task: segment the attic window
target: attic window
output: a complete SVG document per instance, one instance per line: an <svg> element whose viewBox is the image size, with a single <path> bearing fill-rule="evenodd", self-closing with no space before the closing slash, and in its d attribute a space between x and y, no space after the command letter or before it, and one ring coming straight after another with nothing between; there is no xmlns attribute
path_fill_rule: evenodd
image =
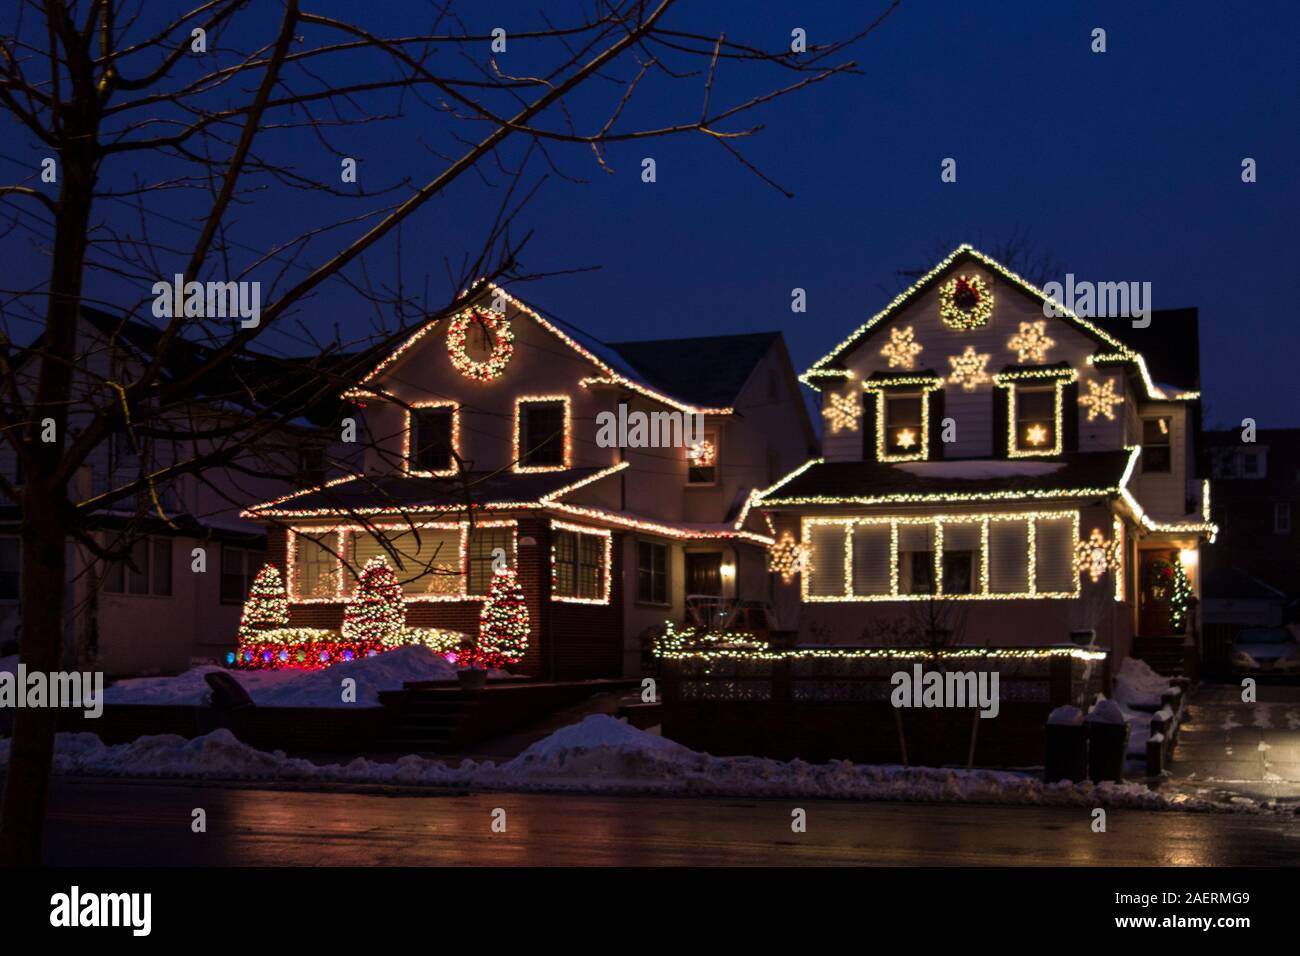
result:
<svg viewBox="0 0 1300 956"><path fill-rule="evenodd" d="M1167 416L1143 419L1143 434L1141 460L1143 473L1170 473L1172 459L1170 442L1171 436L1171 418Z"/></svg>
<svg viewBox="0 0 1300 956"><path fill-rule="evenodd" d="M1060 416L1058 390L1054 387L1035 387L1015 386L1013 400L1015 415L1013 451L1021 455L1058 454L1060 450L1058 427Z"/></svg>
<svg viewBox="0 0 1300 956"><path fill-rule="evenodd" d="M407 454L408 473L416 475L451 475L455 469L455 458L453 453L457 444L457 409L453 402L411 409L408 419Z"/></svg>
<svg viewBox="0 0 1300 956"><path fill-rule="evenodd" d="M563 470L569 466L569 404L567 396L523 398L517 400L515 430L515 472L527 472Z"/></svg>

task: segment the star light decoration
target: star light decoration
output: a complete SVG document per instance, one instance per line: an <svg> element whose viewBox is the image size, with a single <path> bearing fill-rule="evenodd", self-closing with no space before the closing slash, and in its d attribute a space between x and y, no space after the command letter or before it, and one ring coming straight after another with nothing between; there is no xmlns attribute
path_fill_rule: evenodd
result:
<svg viewBox="0 0 1300 956"><path fill-rule="evenodd" d="M915 446L916 442L916 434L911 428L903 428L897 434L895 438L896 443L900 448L909 449Z"/></svg>
<svg viewBox="0 0 1300 956"><path fill-rule="evenodd" d="M823 411L823 413L834 434L844 430L852 432L857 430L861 409L855 394L851 392L842 394L833 392L828 395L830 400Z"/></svg>
<svg viewBox="0 0 1300 956"><path fill-rule="evenodd" d="M1036 446L1044 444L1048 436L1048 430L1041 424L1032 424L1026 431L1026 438L1029 443Z"/></svg>
<svg viewBox="0 0 1300 956"><path fill-rule="evenodd" d="M1087 420L1091 422L1100 415L1111 421L1115 420L1115 407L1124 401L1123 396L1116 394L1114 387L1115 379L1106 377L1100 385L1094 380L1088 381L1089 394L1079 397L1078 403L1088 408Z"/></svg>
<svg viewBox="0 0 1300 956"><path fill-rule="evenodd" d="M1009 339L1008 346L1017 352L1017 362L1021 364L1030 363L1040 363L1044 361L1048 350L1055 345L1055 341L1046 335L1046 320L1033 322L1020 322L1018 333Z"/></svg>
<svg viewBox="0 0 1300 956"><path fill-rule="evenodd" d="M890 328L890 341L880 350L880 354L888 359L888 367L893 368L899 368L910 370L915 367L916 358L924 348L914 340L914 330L911 325L903 328L895 327Z"/></svg>
<svg viewBox="0 0 1300 956"><path fill-rule="evenodd" d="M789 584L797 573L807 574L811 569L808 549L795 541L787 530L780 539L769 547L769 571L780 574L784 583Z"/></svg>
<svg viewBox="0 0 1300 956"><path fill-rule="evenodd" d="M976 353L973 346L967 345L962 356L950 356L948 360L953 370L947 380L952 384L960 384L965 391L974 391L979 384L989 381L989 376L986 367L991 355L987 353Z"/></svg>
<svg viewBox="0 0 1300 956"><path fill-rule="evenodd" d="M1075 557L1075 568L1080 573L1087 573L1093 583L1098 582L1107 571L1118 571L1120 566L1117 542L1106 539L1099 528L1093 528L1087 541L1081 540L1076 544Z"/></svg>

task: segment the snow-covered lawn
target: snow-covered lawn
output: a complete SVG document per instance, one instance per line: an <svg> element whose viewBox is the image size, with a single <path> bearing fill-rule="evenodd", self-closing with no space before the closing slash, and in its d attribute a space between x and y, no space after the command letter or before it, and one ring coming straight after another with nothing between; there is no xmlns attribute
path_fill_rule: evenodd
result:
<svg viewBox="0 0 1300 956"><path fill-rule="evenodd" d="M1032 775L1012 772L860 765L845 761L816 765L797 760L787 762L757 757L716 757L698 752L605 715L592 715L539 741L506 763L465 761L454 767L437 760L411 755L389 763L359 758L345 764L318 765L302 759L254 750L223 729L192 740L170 735L145 737L128 744L106 746L91 734L60 734L55 754L55 773L113 776L356 783L530 791L637 792L670 795L727 795L978 803L1152 809L1210 809L1212 804L1181 795L1165 796L1138 784L1046 784ZM8 741L0 741L0 764L8 760Z"/></svg>
<svg viewBox="0 0 1300 956"><path fill-rule="evenodd" d="M407 681L456 680L456 667L440 655L422 646L411 646L350 662L342 662L320 670L281 669L271 670L227 670L245 688L256 705L287 707L338 707L379 706L379 691L400 689ZM176 676L119 680L105 691L105 704L201 705L209 701L210 690L203 676L209 672L227 669L209 665L194 668ZM341 682L346 676L356 680L356 704L343 704Z"/></svg>

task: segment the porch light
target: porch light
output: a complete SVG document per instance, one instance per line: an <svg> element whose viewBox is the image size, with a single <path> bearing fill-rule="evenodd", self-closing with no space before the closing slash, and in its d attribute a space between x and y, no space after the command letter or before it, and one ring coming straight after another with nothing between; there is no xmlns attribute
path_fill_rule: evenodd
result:
<svg viewBox="0 0 1300 956"><path fill-rule="evenodd" d="M734 578L737 569L733 563L723 563L720 567L721 576L725 579L729 579Z"/></svg>
<svg viewBox="0 0 1300 956"><path fill-rule="evenodd" d="M1197 565L1199 558L1199 552L1195 549L1182 549L1179 553L1179 559L1184 568L1191 568Z"/></svg>

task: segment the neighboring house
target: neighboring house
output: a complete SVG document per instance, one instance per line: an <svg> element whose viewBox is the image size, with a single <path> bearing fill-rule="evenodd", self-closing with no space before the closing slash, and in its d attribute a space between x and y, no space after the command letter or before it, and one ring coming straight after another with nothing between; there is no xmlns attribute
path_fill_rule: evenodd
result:
<svg viewBox="0 0 1300 956"><path fill-rule="evenodd" d="M288 491L305 480L322 480L326 461L344 452L320 425L337 417L338 402L315 404L304 419L278 429L228 467L212 466L156 486L156 499L145 493L94 512L94 538L104 547L131 546L133 568L124 562L105 563L80 544L70 540L64 643L69 658L116 676L181 671L195 659L219 660L235 647L235 633L249 585L265 559L265 537L259 525L238 516L247 501ZM96 400L105 380L132 379L154 351L160 330L83 306L79 334L80 406ZM229 401L233 377L258 388L263 398L288 395L295 381L293 364L269 359L229 365L185 401L170 405L153 420L184 430L196 419L207 425L228 424L251 412ZM142 457L150 468L161 467L187 453L187 446L139 438L135 444L120 432L97 448L76 477L74 499L82 502L139 477ZM18 638L21 549L19 508L9 503L0 507L0 647ZM176 375L206 360L206 348L183 341L162 374ZM20 462L11 445L0 443L0 471L21 484ZM68 424L73 433L87 419L84 411L74 410ZM196 549L201 549L205 571L196 573ZM25 364L18 367L17 378L26 386Z"/></svg>
<svg viewBox="0 0 1300 956"><path fill-rule="evenodd" d="M1200 545L1214 536L1207 483L1197 468L1199 376L1195 309L1153 313L1150 329L1134 330L1129 319L1086 320L1069 313L1045 318L1044 293L968 246L963 245L806 371L801 379L821 392L826 423L821 454L758 495L755 505L772 520L789 571L779 589L778 603L805 643L887 643L890 622L908 618L922 601L962 609L965 644L1005 647L1061 644L1076 630L1094 629L1098 644L1119 659L1132 652L1134 639L1181 647L1185 630L1194 628Z"/></svg>
<svg viewBox="0 0 1300 956"><path fill-rule="evenodd" d="M496 559L516 568L530 612L531 636L522 671L559 680L641 673L648 633L669 618L682 618L687 594L765 600L769 593L766 526L746 505L753 493L805 459L815 439L783 341L778 333L598 345L586 342L494 286L485 285L455 315L424 324L347 395L362 405L369 444L363 473L251 508L245 514L268 522L268 556L286 572L292 625L338 629L358 568L379 554L395 565L405 593L407 624L475 632ZM621 444L597 419L602 413L702 425L653 448Z"/></svg>
<svg viewBox="0 0 1300 956"><path fill-rule="evenodd" d="M1300 481L1300 429L1260 429L1254 433L1254 442L1243 442L1243 428L1222 431L1206 431L1205 437L1215 489L1214 509L1224 528L1209 558L1211 568L1240 570L1291 597L1300 595Z"/></svg>

